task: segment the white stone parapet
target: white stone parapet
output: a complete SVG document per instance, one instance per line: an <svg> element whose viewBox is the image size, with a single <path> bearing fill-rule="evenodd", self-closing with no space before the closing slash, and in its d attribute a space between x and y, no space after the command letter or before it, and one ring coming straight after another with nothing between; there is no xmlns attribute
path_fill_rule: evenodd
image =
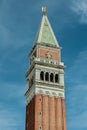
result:
<svg viewBox="0 0 87 130"><path fill-rule="evenodd" d="M37 58L35 57L32 62L33 65L33 62L40 62L49 64L56 65L64 66L64 63L56 60L49 59Z"/></svg>

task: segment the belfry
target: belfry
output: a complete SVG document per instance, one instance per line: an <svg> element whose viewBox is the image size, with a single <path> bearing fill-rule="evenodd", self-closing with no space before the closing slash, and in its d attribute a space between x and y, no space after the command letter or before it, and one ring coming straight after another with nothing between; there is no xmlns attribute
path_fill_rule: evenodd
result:
<svg viewBox="0 0 87 130"><path fill-rule="evenodd" d="M42 18L38 32L35 40L34 45L29 55L30 59L30 66L27 72L26 73L27 86L27 90L25 94L26 98L26 130L66 130L66 119L65 100L65 96L64 73L64 69L65 67L63 62L61 62L61 48L58 43L51 26L48 19L46 12L46 7L43 7L42 10Z"/></svg>

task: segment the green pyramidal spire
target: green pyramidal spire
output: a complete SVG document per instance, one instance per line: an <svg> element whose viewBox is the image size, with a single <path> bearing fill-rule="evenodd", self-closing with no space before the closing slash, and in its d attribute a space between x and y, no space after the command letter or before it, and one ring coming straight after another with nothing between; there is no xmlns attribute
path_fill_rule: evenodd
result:
<svg viewBox="0 0 87 130"><path fill-rule="evenodd" d="M41 44L51 46L59 47L59 45L57 41L51 26L47 17L46 12L46 7L43 7L42 10L43 15L42 18L38 33L37 34L36 41L35 39L35 44Z"/></svg>

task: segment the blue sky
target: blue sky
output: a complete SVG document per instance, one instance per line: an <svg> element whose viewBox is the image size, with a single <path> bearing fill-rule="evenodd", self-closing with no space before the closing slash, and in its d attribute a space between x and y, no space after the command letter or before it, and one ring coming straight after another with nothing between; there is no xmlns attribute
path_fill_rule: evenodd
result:
<svg viewBox="0 0 87 130"><path fill-rule="evenodd" d="M45 0L17 0L0 0L0 129L3 130L20 130L18 129L25 130L25 99L24 95L26 88L25 73L29 65L29 61L28 54L32 48L33 44L42 16L41 12L41 8L44 4L47 6L47 14L50 22L52 26L59 44L63 47L62 52L62 59L67 67L65 71L65 76L66 96L66 100L67 122L67 130L87 130L87 75L86 71L87 65L87 0L53 0L49 1Z"/></svg>

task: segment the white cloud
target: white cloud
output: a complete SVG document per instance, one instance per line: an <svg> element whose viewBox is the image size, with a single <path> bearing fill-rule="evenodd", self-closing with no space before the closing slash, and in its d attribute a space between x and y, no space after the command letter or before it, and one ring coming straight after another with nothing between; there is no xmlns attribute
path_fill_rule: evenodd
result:
<svg viewBox="0 0 87 130"><path fill-rule="evenodd" d="M25 113L24 108L25 104L24 95L25 90L24 89L25 87L24 86L20 84L15 84L7 83L3 82L5 83L0 83L0 88L1 86L0 93L0 129L3 130L18 130L19 127L24 129L23 126L24 128L25 118Z"/></svg>
<svg viewBox="0 0 87 130"><path fill-rule="evenodd" d="M14 98L19 98L24 96L26 85L17 84L13 83L14 84L5 82L4 83L0 82L1 89L0 94L0 95L4 94L8 97L7 98L11 99ZM5 98L7 97L2 97ZM5 90L5 91L4 92L4 90Z"/></svg>
<svg viewBox="0 0 87 130"><path fill-rule="evenodd" d="M66 89L67 105L68 105L67 108L68 122L69 126L68 124L69 129L71 128L75 129L79 128L78 129L82 128L81 129L86 127L87 129L87 124L86 120L87 116L87 69L86 71L87 67L87 51L84 51L80 52L76 59L70 68L66 68L68 69L66 73L67 77L66 78L67 85L68 85Z"/></svg>
<svg viewBox="0 0 87 130"><path fill-rule="evenodd" d="M87 0L73 0L72 3L73 3L72 6L72 10L77 13L78 16L80 16L80 22L83 23L87 23Z"/></svg>
<svg viewBox="0 0 87 130"><path fill-rule="evenodd" d="M0 23L0 50L1 48L4 49L2 48L6 49L6 47L8 51L8 47L10 50L10 48L14 50L16 47L16 49L19 48L23 47L25 45L29 44L29 41L30 43L32 39L31 39L21 36L19 32L17 31L19 30L16 30L17 32L14 31L13 33L10 29L10 24L8 28L4 25L5 24ZM30 30L29 32L28 30L28 34L30 34L30 37L32 35ZM21 29L21 33L23 31L25 31Z"/></svg>
<svg viewBox="0 0 87 130"><path fill-rule="evenodd" d="M16 129L20 126L22 126L23 122L22 122L20 113L14 111L14 109L12 110L13 109L8 109L7 107L7 109L3 106L4 107L0 107L0 129L7 130L5 129L10 130L18 130Z"/></svg>
<svg viewBox="0 0 87 130"><path fill-rule="evenodd" d="M69 82L77 83L81 85L81 83L83 83L85 79L86 82L85 77L87 80L86 66L87 68L87 50L85 50L79 53L71 67L68 69L68 75L66 76L70 76L65 78L69 78Z"/></svg>

